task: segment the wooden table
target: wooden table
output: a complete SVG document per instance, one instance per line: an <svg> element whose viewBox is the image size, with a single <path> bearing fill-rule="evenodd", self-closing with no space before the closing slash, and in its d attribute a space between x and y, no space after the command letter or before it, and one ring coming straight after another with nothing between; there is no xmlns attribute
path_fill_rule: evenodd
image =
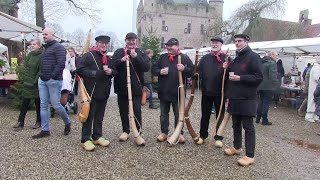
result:
<svg viewBox="0 0 320 180"><path fill-rule="evenodd" d="M0 76L0 88L9 88L9 87L17 82L17 75L15 74L7 74L3 76Z"/></svg>

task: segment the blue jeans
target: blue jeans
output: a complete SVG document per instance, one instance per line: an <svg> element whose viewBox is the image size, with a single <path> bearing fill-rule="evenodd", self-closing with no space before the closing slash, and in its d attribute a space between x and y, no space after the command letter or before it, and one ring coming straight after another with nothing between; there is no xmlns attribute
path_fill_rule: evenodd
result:
<svg viewBox="0 0 320 180"><path fill-rule="evenodd" d="M70 120L66 111L65 108L61 105L60 100L61 96L62 80L55 80L51 79L47 81L42 81L40 77L38 80L38 84L40 100L40 110L41 122L42 130L45 131L49 131L49 114L50 116L49 107L49 100L51 103L52 107L56 110L63 120L65 125L70 124Z"/></svg>
<svg viewBox="0 0 320 180"><path fill-rule="evenodd" d="M257 112L257 122L259 119L259 122L262 116L262 123L266 123L269 122L268 119L268 115L269 105L272 99L273 93L273 91L269 90L260 90L259 92L258 90L259 100Z"/></svg>
<svg viewBox="0 0 320 180"><path fill-rule="evenodd" d="M153 93L152 83L146 83L145 86L150 90L149 101L149 105L152 105L153 103L153 96L152 91Z"/></svg>

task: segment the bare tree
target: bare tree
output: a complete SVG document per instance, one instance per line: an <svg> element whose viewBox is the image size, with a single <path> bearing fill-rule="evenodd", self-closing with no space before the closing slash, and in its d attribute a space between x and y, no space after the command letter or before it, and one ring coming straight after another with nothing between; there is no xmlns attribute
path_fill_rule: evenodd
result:
<svg viewBox="0 0 320 180"><path fill-rule="evenodd" d="M279 18L284 14L285 10L285 6L286 0L250 0L250 1L242 5L237 9L233 13L228 20L219 22L220 21L216 21L215 24L208 25L206 28L206 32L203 34L203 38L207 40L207 37L218 36L223 36L225 40L230 41L235 34L243 32L248 26L250 24L254 22L256 23L260 21L262 17L269 18Z"/></svg>
<svg viewBox="0 0 320 180"><path fill-rule="evenodd" d="M29 18L28 20L32 20L36 19L38 26L43 27L46 20L57 22L66 14L80 16L94 24L100 22L99 14L101 9L97 7L99 0L44 0L46 1L40 0L16 0L16 3L19 3L20 8L22 11L22 15L24 19Z"/></svg>

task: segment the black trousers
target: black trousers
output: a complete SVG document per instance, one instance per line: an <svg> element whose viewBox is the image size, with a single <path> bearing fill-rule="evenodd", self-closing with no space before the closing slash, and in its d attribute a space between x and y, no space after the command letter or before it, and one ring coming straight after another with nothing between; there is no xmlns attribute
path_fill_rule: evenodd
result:
<svg viewBox="0 0 320 180"><path fill-rule="evenodd" d="M92 99L90 105L90 110L88 118L86 122L82 124L82 133L81 142L83 143L90 139L90 137L94 140L98 140L101 136L102 138L102 128L103 120L105 112L106 104L107 104L107 100L100 100Z"/></svg>
<svg viewBox="0 0 320 180"><path fill-rule="evenodd" d="M221 96L210 96L202 95L201 106L201 112L202 112L200 128L200 136L201 138L206 139L208 136L208 132L209 122L211 114L213 103L214 103L216 118L218 118L219 109L220 109L221 100ZM223 104L220 118L218 120L216 131L217 132L220 125L224 117L225 107L225 102L223 102ZM223 139L218 137L220 136L215 136L215 140L219 140Z"/></svg>
<svg viewBox="0 0 320 180"><path fill-rule="evenodd" d="M129 109L128 96L120 95L118 95L118 103L120 115L122 123L123 132L130 133L129 114ZM137 131L138 129L139 133L142 126L141 106L141 97L140 95L138 96L132 96L133 107L134 113L136 119L135 120Z"/></svg>
<svg viewBox="0 0 320 180"><path fill-rule="evenodd" d="M161 113L160 116L160 120L161 132L167 135L168 135L169 131L169 119L170 105L172 106L175 118L174 126L176 127L179 120L179 109L178 102L172 102L161 100L160 101L160 109ZM183 134L183 130L182 129L181 134Z"/></svg>
<svg viewBox="0 0 320 180"><path fill-rule="evenodd" d="M22 101L22 106L21 104L20 112L18 120L18 122L23 122L25 121L25 117L29 107L31 100L31 99L24 98ZM40 98L35 98L37 99L34 99L36 110L36 122L41 122L40 109Z"/></svg>
<svg viewBox="0 0 320 180"><path fill-rule="evenodd" d="M233 126L234 142L233 140L234 147L235 149L239 149L242 148L242 125L245 132L245 140L246 156L253 158L254 157L255 145L255 128L253 122L253 117L247 116L236 115L232 115Z"/></svg>

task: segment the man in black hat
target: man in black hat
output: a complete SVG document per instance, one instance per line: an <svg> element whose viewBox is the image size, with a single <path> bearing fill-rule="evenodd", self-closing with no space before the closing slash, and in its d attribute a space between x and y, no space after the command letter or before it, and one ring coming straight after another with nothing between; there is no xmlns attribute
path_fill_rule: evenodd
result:
<svg viewBox="0 0 320 180"><path fill-rule="evenodd" d="M179 116L178 99L178 88L179 84L178 75L178 71L183 71L183 78L185 81L186 76L191 77L193 74L194 65L190 59L187 55L181 53L179 49L179 43L176 38L172 38L165 44L168 52L161 55L159 59L153 64L152 68L152 72L154 76L158 76L158 96L160 100L160 109L161 113L160 117L161 133L157 138L157 141L161 142L165 141L168 137L169 129L169 117L170 105L172 105L174 113L175 119L175 128L177 124ZM183 132L182 130L179 140L180 143L184 143L186 139L182 136ZM181 56L181 64L178 64L178 56Z"/></svg>
<svg viewBox="0 0 320 180"><path fill-rule="evenodd" d="M225 154L230 155L239 155L242 147L242 126L245 131L245 143L246 155L239 159L238 163L243 166L247 166L254 163L255 139L255 130L252 118L256 116L257 102L256 103L257 95L257 89L259 85L263 79L261 68L262 68L260 56L251 50L248 44L250 37L244 34L239 34L234 36L234 40L236 48L236 57L230 64L228 68L229 74L229 79L227 88L226 93L228 99L229 97L228 112L232 115L233 129L234 139L232 148L225 149Z"/></svg>
<svg viewBox="0 0 320 180"><path fill-rule="evenodd" d="M223 44L223 40L219 37L215 37L211 39L212 51L208 54L203 56L200 61L198 68L201 82L202 89L201 110L202 113L200 127L200 135L199 140L196 144L203 144L205 139L208 137L208 129L211 112L213 104L214 104L217 119L220 107L222 95L221 95L223 75L224 71L223 67L223 63L227 61L227 57L225 53L221 51L221 47ZM215 138L215 147L222 147L222 137L217 135L213 138ZM223 102L222 107L221 115L218 121L216 131L218 129L224 116L224 111L225 107Z"/></svg>
<svg viewBox="0 0 320 180"><path fill-rule="evenodd" d="M112 78L117 72L110 68L112 63L110 58L107 54L108 47L110 40L110 36L99 36L95 38L96 42L96 45L92 51L84 54L81 59L81 62L77 71L81 78L82 77L86 89L91 98L89 115L86 122L82 124L82 135L81 140L82 146L86 151L90 151L94 150L96 144L104 147L109 145L109 141L102 137L102 129L103 119L108 98L110 93L111 83Z"/></svg>
<svg viewBox="0 0 320 180"><path fill-rule="evenodd" d="M141 107L141 103L142 87L144 83L143 72L147 72L150 68L148 58L137 46L137 35L131 32L126 35L125 42L125 47L117 49L114 53L112 58L114 61L114 66L113 66L118 73L114 80L114 89L117 96L118 103L120 115L122 123L122 133L119 138L120 141L126 141L130 132L129 119L128 114L129 110L128 101L127 78L126 61L130 61L130 75L131 81L132 97L134 112L134 114L137 120L136 125L139 132L142 126Z"/></svg>

